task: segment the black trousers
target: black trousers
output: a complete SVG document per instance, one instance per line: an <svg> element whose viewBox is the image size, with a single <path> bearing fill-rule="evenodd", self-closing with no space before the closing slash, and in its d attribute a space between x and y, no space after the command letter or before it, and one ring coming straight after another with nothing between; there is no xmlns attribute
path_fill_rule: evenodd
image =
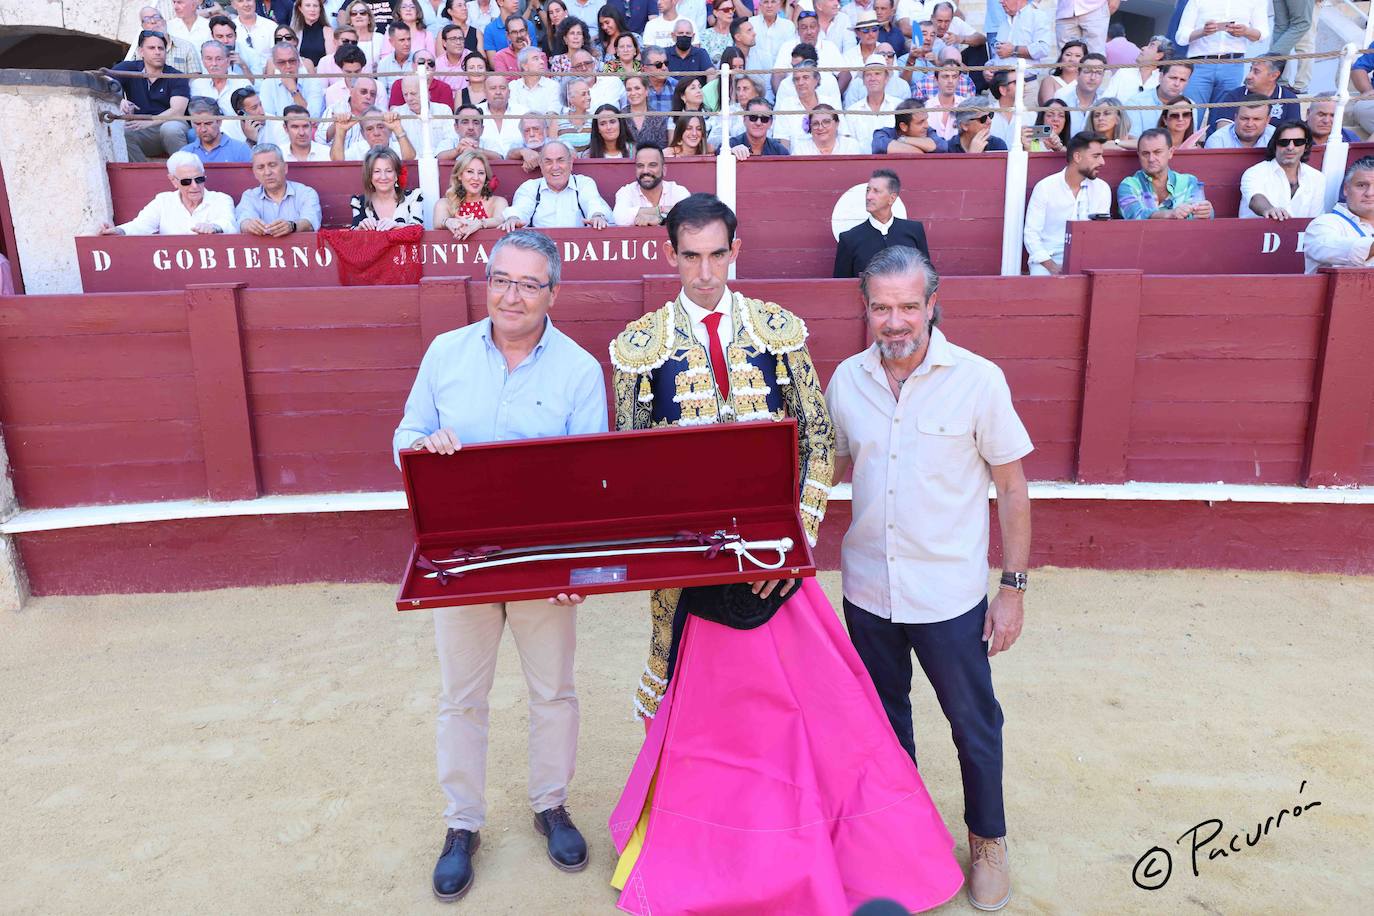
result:
<svg viewBox="0 0 1374 916"><path fill-rule="evenodd" d="M951 620L928 624L904 624L882 619L844 599L843 608L851 639L872 680L899 742L916 759L910 692L913 672L911 657L913 650L951 727L961 769L965 801L965 822L972 833L986 838L1006 835L1002 782L1003 753L1001 733L1004 719L992 687L990 666L982 633L988 603L986 597L978 606Z"/></svg>

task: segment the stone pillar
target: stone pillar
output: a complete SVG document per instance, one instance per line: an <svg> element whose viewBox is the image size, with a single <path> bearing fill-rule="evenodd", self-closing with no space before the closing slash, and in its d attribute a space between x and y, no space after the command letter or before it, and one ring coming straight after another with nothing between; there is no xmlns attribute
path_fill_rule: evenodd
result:
<svg viewBox="0 0 1374 916"><path fill-rule="evenodd" d="M13 538L7 535L0 535L0 612L16 611L21 608L28 596L28 583ZM2 434L0 437L0 520L14 514L18 507L10 477L7 456Z"/></svg>
<svg viewBox="0 0 1374 916"><path fill-rule="evenodd" d="M0 70L0 166L3 170L26 293L80 293L81 287L73 236L94 234L112 215L112 203L106 166L116 153L110 125L100 119L103 112L117 113L118 101L106 81L79 71Z"/></svg>

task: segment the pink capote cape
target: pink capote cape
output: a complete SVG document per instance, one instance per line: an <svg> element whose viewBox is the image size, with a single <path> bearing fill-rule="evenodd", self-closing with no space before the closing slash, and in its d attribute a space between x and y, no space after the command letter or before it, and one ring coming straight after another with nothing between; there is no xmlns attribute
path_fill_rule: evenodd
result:
<svg viewBox="0 0 1374 916"><path fill-rule="evenodd" d="M954 896L964 880L953 854L953 843L912 762L896 740L870 679L821 587L809 578L765 626L741 631L689 616L679 646L677 668L608 825L618 851L623 852L643 809L656 772L646 839L617 904L631 914L848 914L870 898L889 897L914 912L937 906Z"/></svg>

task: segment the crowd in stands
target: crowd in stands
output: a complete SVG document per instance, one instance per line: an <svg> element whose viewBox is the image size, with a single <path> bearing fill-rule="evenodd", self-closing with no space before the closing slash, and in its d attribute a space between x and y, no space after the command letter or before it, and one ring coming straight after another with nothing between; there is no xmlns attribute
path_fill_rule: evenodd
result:
<svg viewBox="0 0 1374 916"><path fill-rule="evenodd" d="M1296 102L1309 79L1310 61L1242 61L1259 41L1280 55L1306 50L1315 25L1302 0L1273 4L1268 0L1187 0L1175 32L1135 45L1112 19L1114 0L994 0L979 27L947 0L395 0L229 0L205 6L195 0L171 0L171 20L147 6L129 59L114 66L125 93L125 134L130 160L167 157L173 192L186 214L156 200L121 231L290 231L312 221L301 185L283 178L292 162L362 162L362 191L353 202L355 228L381 228L427 221L464 236L483 228L644 225L656 222L686 189L664 179L666 158L730 152L741 160L762 156L980 154L1020 148L1064 154L1067 167L1034 187L1024 234L1031 273L1055 273L1061 268L1065 222L1083 218L1206 219L1215 215L1201 182L1169 168L1174 150L1256 148L1266 157L1243 175L1241 218L1315 217L1324 211L1321 177L1306 159L1336 133L1355 141L1361 134L1335 122L1335 97ZM241 202L232 219L187 160L271 164L254 204L274 203L286 213L269 221ZM400 162L432 149L451 179L443 200L429 203L405 188ZM1354 64L1349 120L1365 135L1374 127L1374 51ZM628 181L611 207L575 163L586 158L624 159ZM1112 190L1098 176L1104 150L1134 150L1141 167ZM489 192L493 161L517 160L531 176L506 200ZM1016 61L1047 65L1027 72L1025 104L1042 110L1016 114ZM724 97L734 102L740 128L723 138L717 112ZM719 74L721 65L766 72ZM420 115L427 96L429 137Z"/></svg>

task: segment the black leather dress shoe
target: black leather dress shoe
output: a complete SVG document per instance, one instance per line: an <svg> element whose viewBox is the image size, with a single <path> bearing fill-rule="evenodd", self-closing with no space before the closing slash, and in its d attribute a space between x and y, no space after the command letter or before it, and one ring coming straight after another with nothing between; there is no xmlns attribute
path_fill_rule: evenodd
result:
<svg viewBox="0 0 1374 916"><path fill-rule="evenodd" d="M480 832L450 828L447 832L444 846L433 873L433 890L438 899L451 902L460 899L471 887L475 874L472 864L472 858L480 844Z"/></svg>
<svg viewBox="0 0 1374 916"><path fill-rule="evenodd" d="M589 859L587 845L582 835L572 823L565 808L561 806L534 814L535 829L547 838L548 857L557 868L566 872L578 872L585 868Z"/></svg>

